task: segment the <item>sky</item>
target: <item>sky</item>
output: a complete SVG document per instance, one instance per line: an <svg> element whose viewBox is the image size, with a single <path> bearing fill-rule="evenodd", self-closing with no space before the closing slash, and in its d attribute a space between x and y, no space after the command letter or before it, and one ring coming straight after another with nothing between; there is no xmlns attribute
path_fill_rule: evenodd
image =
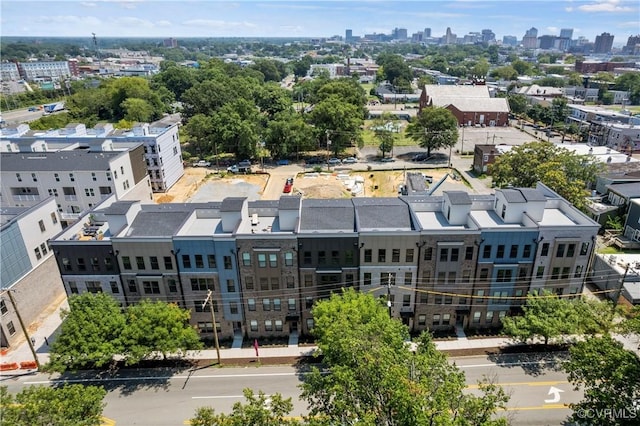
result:
<svg viewBox="0 0 640 426"><path fill-rule="evenodd" d="M431 28L433 37L443 36L448 26L459 38L470 32L479 32L483 29L491 29L501 41L503 35L514 35L520 40L528 28L536 27L539 35L559 35L560 28L574 28L573 39L583 36L594 42L597 34L607 32L615 36L614 45L624 45L629 35L640 34L640 2L636 0L501 0L397 1L393 0L347 1L292 1L266 0L260 1L174 0L1 0L0 5L0 36L25 36L90 37L93 32L98 37L161 37L165 38L210 37L326 37L345 34L345 29L353 29L353 36L376 33L390 34L393 28L406 28L409 34Z"/></svg>

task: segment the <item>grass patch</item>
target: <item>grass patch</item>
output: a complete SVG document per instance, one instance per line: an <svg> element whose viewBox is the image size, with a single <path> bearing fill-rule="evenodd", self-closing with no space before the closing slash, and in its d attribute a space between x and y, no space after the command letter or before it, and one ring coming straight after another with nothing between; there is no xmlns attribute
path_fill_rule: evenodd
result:
<svg viewBox="0 0 640 426"><path fill-rule="evenodd" d="M369 128L373 125L373 120L365 120L364 129L362 133L363 140L365 146L380 146L380 141L375 137L375 133ZM394 142L394 146L415 146L417 145L415 141L406 136L405 131L406 126L406 122L400 121L403 125L401 132L396 134L396 137Z"/></svg>
<svg viewBox="0 0 640 426"><path fill-rule="evenodd" d="M640 254L640 250L620 250L614 246L607 246L597 250L597 253L602 254Z"/></svg>

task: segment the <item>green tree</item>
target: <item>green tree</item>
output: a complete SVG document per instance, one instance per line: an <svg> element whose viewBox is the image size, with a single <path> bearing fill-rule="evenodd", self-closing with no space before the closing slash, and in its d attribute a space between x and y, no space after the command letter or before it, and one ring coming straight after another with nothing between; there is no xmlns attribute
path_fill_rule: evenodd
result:
<svg viewBox="0 0 640 426"><path fill-rule="evenodd" d="M395 125L392 114L385 113L373 121L372 128L375 136L380 143L379 148L382 153L383 158L387 152L392 152L397 134L394 129Z"/></svg>
<svg viewBox="0 0 640 426"><path fill-rule="evenodd" d="M151 121L154 116L153 108L146 100L137 98L128 98L122 102L122 107L124 111L124 119L131 121L138 122L147 122Z"/></svg>
<svg viewBox="0 0 640 426"><path fill-rule="evenodd" d="M387 54L383 53L376 58L376 63L382 67L382 73L383 79L397 87L407 86L411 82L413 75L411 70L405 61L402 56L394 54Z"/></svg>
<svg viewBox="0 0 640 426"><path fill-rule="evenodd" d="M489 71L490 66L486 59L482 58L481 59L477 61L470 71L472 75L481 78L486 77Z"/></svg>
<svg viewBox="0 0 640 426"><path fill-rule="evenodd" d="M232 412L229 414L219 414L215 413L214 409L209 407L202 407L197 409L195 417L190 420L190 426L245 426L249 425L262 426L293 426L302 425L299 421L287 418L293 409L293 405L290 398L285 399L279 392L268 397L260 390L257 395L250 389L244 389L243 392L246 402L245 404L238 402L234 403Z"/></svg>
<svg viewBox="0 0 640 426"><path fill-rule="evenodd" d="M505 66L499 67L494 69L490 74L493 77L497 77L501 79L510 81L512 80L516 80L518 76L518 72L511 66Z"/></svg>
<svg viewBox="0 0 640 426"><path fill-rule="evenodd" d="M508 96L508 101L510 109L513 114L524 114L526 111L528 103L525 96L520 94L514 94Z"/></svg>
<svg viewBox="0 0 640 426"><path fill-rule="evenodd" d="M123 346L126 363L130 365L135 364L148 357L157 353L162 354L165 360L169 354L181 354L185 351L198 349L202 347L197 331L189 324L190 310L181 308L175 304L158 301L144 300L127 308L126 317L127 321L126 326L123 330L120 338Z"/></svg>
<svg viewBox="0 0 640 426"><path fill-rule="evenodd" d="M640 103L640 74L636 73L624 73L615 79L615 86L616 90L629 91L629 103L635 105Z"/></svg>
<svg viewBox="0 0 640 426"><path fill-rule="evenodd" d="M117 120L125 117L127 112L125 101L130 98L135 98L145 100L151 106L151 118L155 120L161 117L162 113L166 110L166 106L162 102L158 94L151 89L148 80L140 77L125 77L113 80L109 80L102 85L100 90L106 90L110 105L110 111L113 113L111 118Z"/></svg>
<svg viewBox="0 0 640 426"><path fill-rule="evenodd" d="M173 93L176 99L180 99L186 90L192 87L197 82L196 75L197 71L187 67L182 66L170 61L165 61L161 63L161 72L157 74L153 77L153 85L158 86L163 86Z"/></svg>
<svg viewBox="0 0 640 426"><path fill-rule="evenodd" d="M278 82L282 80L283 76L280 72L277 65L277 61L269 59L260 58L255 60L253 64L250 67L260 72L264 75L264 81L271 82Z"/></svg>
<svg viewBox="0 0 640 426"><path fill-rule="evenodd" d="M520 60L515 60L511 65L511 66L518 74L522 76L531 74L532 70L531 64L527 62Z"/></svg>
<svg viewBox="0 0 640 426"><path fill-rule="evenodd" d="M265 146L271 153L272 157L277 158L284 158L292 154L315 148L315 144L313 144L313 128L303 121L302 116L289 112L283 112L275 115L273 119L269 121L263 135Z"/></svg>
<svg viewBox="0 0 640 426"><path fill-rule="evenodd" d="M275 114L286 111L293 112L293 102L291 96L291 92L274 83L263 85L255 94L255 100L257 105L261 112L265 113L269 119L272 119Z"/></svg>
<svg viewBox="0 0 640 426"><path fill-rule="evenodd" d="M525 307L523 307L523 316L516 316L506 317L502 319L504 333L519 341L526 342L531 339L542 338L545 345L554 340L576 332L578 318L573 304L567 299L558 297L548 292L544 292L540 294L528 294Z"/></svg>
<svg viewBox="0 0 640 426"><path fill-rule="evenodd" d="M6 386L0 386L0 398L2 409L0 420L3 425L12 426L98 426L102 424L101 417L105 405L103 400L106 395L104 388L95 386L87 386L76 384L68 385L58 388L39 386L31 386L25 388L15 396L8 393Z"/></svg>
<svg viewBox="0 0 640 426"><path fill-rule="evenodd" d="M192 117L184 127L184 130L189 137L189 146L193 153L197 153L201 155L214 154L218 154L218 140L213 137L213 126L214 126L212 117L202 114L197 114Z"/></svg>
<svg viewBox="0 0 640 426"><path fill-rule="evenodd" d="M293 63L293 69L295 77L305 77L310 68L310 67L313 62L313 58L307 55L306 55L299 60L298 60Z"/></svg>
<svg viewBox="0 0 640 426"><path fill-rule="evenodd" d="M48 368L54 371L74 370L86 367L100 367L112 362L114 355L122 353L122 347L120 335L125 326L125 317L118 303L109 295L102 293L95 294L89 293L78 295L69 296L69 311L63 311L61 315L63 319L59 337L52 343Z"/></svg>
<svg viewBox="0 0 640 426"><path fill-rule="evenodd" d="M350 146L360 138L361 127L364 121L363 118L361 108L350 103L344 101L336 95L333 95L315 105L308 117L309 122L316 127L316 136L320 147L333 151L336 156L346 148ZM327 140L331 142L327 147Z"/></svg>
<svg viewBox="0 0 640 426"><path fill-rule="evenodd" d="M311 416L318 416L313 424L408 425L506 425L505 419L493 417L497 409L504 406L508 398L501 389L486 383L481 383L482 397L463 393L466 386L463 373L447 361L446 356L438 351L426 332L421 336L414 355L405 341L408 337L407 328L400 322L390 318L382 301L371 296L350 289L315 304L313 310L315 324L313 332L328 369L323 372L314 367L302 385L302 397L309 405Z"/></svg>
<svg viewBox="0 0 640 426"><path fill-rule="evenodd" d="M261 131L261 125L259 111L252 101L245 99L238 99L229 102L218 109L212 116L212 138L219 142L224 151L233 153L240 158L253 158L256 154Z"/></svg>
<svg viewBox="0 0 640 426"><path fill-rule="evenodd" d="M602 166L592 155L577 155L550 142L532 142L515 147L510 151L498 157L489 169L495 184L499 187L511 185L517 187L534 187L538 181L547 185L553 190L580 209L584 206L584 197L588 195L587 184L594 182L596 177Z"/></svg>
<svg viewBox="0 0 640 426"><path fill-rule="evenodd" d="M427 156L430 156L432 150L455 145L458 139L458 123L456 118L449 110L439 107L429 107L422 109L415 119L407 126L406 134L423 148L427 149Z"/></svg>
<svg viewBox="0 0 640 426"><path fill-rule="evenodd" d="M624 349L623 345L609 336L593 337L577 343L570 348L570 359L562 366L568 374L568 378L575 388L584 392L584 397L581 402L570 405L574 412L572 420L580 424L597 426L620 425L630 425L637 424L637 402L640 398L640 360L637 355L630 351Z"/></svg>

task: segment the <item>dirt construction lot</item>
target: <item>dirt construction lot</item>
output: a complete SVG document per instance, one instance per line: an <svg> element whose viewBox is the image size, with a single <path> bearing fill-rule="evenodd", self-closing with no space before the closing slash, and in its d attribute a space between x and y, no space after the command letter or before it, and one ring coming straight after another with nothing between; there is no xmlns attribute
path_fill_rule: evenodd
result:
<svg viewBox="0 0 640 426"><path fill-rule="evenodd" d="M221 176L208 169L202 168L186 167L184 176L165 194L155 194L154 198L157 203L180 202L197 202L220 201L225 198L235 196L246 197L250 200L261 199L271 178L271 185L277 185L270 191L287 196L281 193L281 182L267 174L229 175ZM348 198L352 196L345 185L345 181L354 180L358 175L364 182L361 192L356 196L375 197L396 197L398 193L398 187L405 182L405 171L399 170L373 171L318 173L292 173L294 180L292 195L301 195L305 198ZM430 169L423 171L433 178L434 183L441 179L449 169ZM463 183L455 182L448 179L446 185L447 189L464 189Z"/></svg>

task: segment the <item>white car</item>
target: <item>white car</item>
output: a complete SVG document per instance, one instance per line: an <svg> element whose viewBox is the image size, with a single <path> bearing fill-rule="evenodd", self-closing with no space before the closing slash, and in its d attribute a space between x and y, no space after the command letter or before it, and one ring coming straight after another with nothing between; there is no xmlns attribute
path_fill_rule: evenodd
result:
<svg viewBox="0 0 640 426"><path fill-rule="evenodd" d="M211 165L211 163L207 161L203 160L201 160L193 164L194 167L210 167Z"/></svg>
<svg viewBox="0 0 640 426"><path fill-rule="evenodd" d="M357 163L357 159L354 157L348 157L343 160L342 161L343 164L352 164Z"/></svg>
<svg viewBox="0 0 640 426"><path fill-rule="evenodd" d="M326 162L330 165L336 165L341 164L341 160L338 158L331 158Z"/></svg>

